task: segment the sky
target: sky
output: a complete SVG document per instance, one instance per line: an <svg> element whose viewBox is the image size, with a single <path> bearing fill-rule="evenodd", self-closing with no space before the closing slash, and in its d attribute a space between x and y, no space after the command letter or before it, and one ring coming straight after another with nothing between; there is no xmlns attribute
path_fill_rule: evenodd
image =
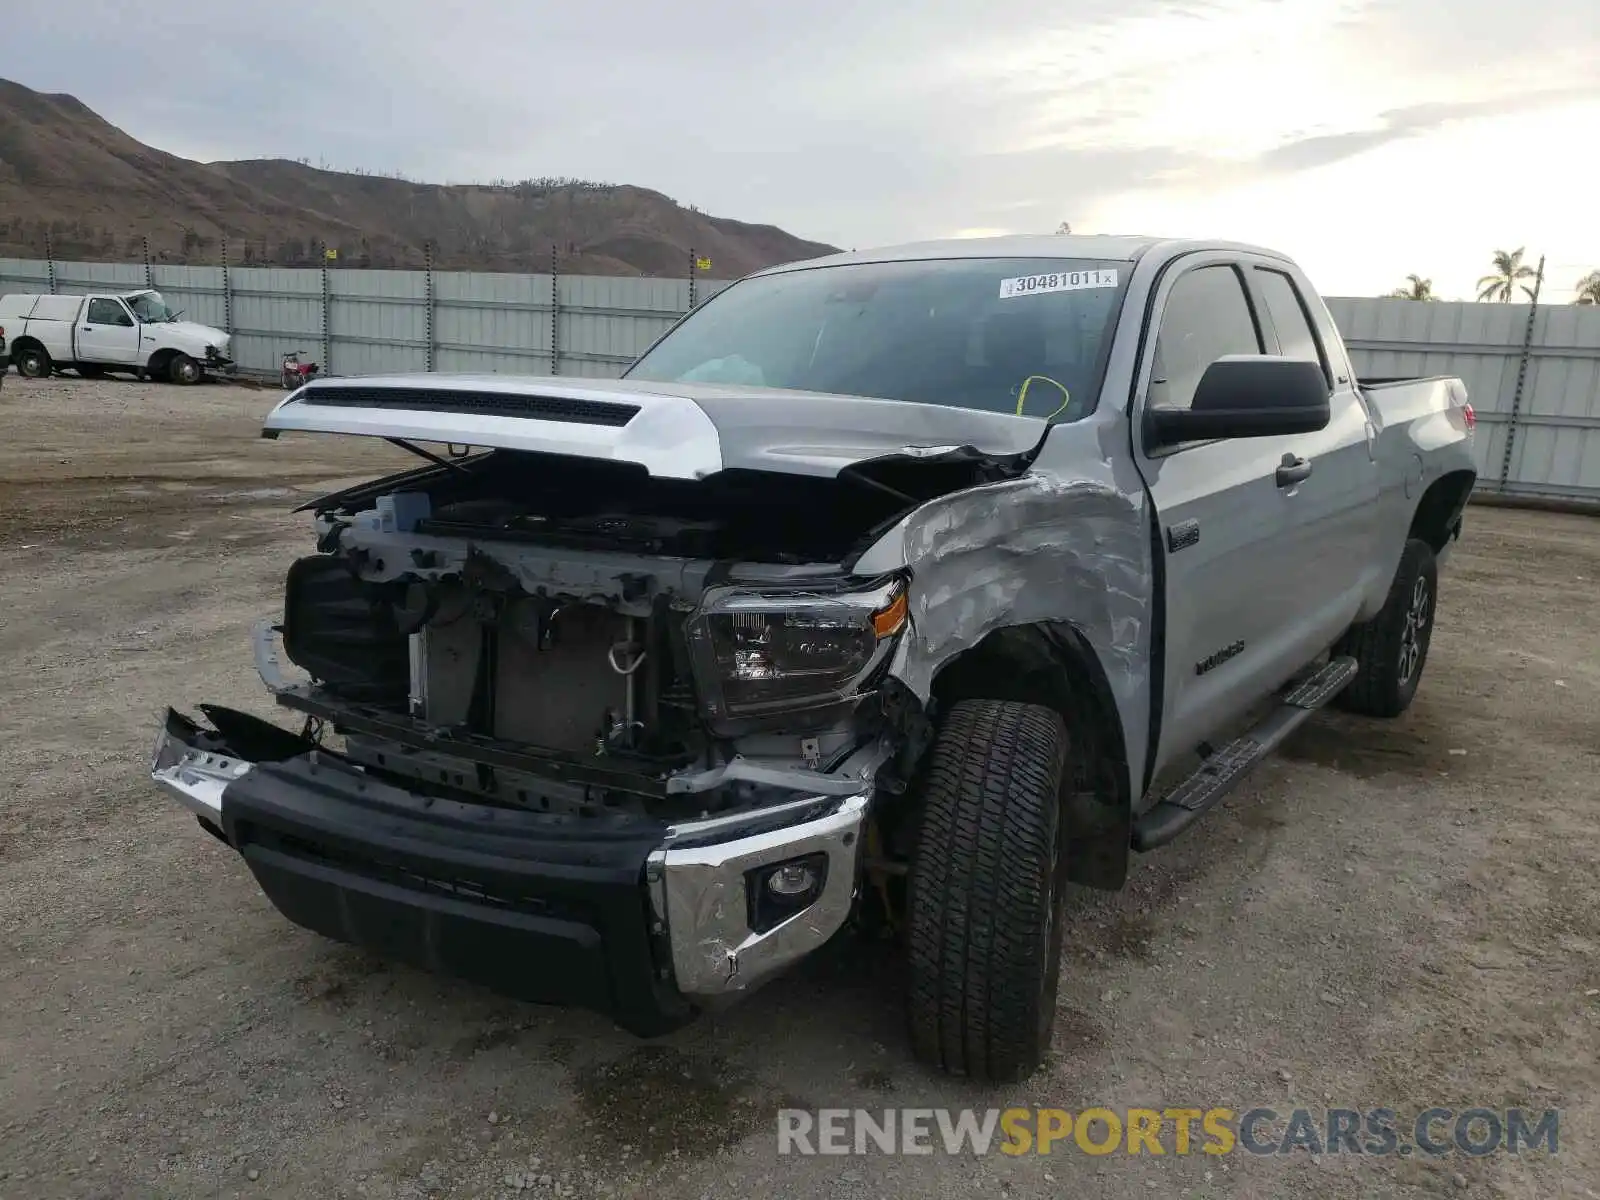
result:
<svg viewBox="0 0 1600 1200"><path fill-rule="evenodd" d="M847 0L769 6L731 0L585 0L451 0L208 0L139 5L83 0L73 5L26 4L8 18L4 42L29 48L0 71L37 90L71 93L140 140L198 160L284 156L441 182L565 175L650 187L716 215L779 225L801 236L855 249L935 237L1054 231L1224 237L1269 245L1297 257L1325 295L1381 295L1417 272L1444 298L1470 298L1495 249L1526 247L1528 263L1547 256L1547 298L1561 302L1600 254L1600 0L920 0L895 5Z"/></svg>

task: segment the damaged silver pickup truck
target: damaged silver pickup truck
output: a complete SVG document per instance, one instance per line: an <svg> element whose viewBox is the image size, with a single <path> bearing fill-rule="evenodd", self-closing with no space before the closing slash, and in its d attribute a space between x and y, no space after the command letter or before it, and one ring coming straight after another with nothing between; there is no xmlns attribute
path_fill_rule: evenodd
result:
<svg viewBox="0 0 1600 1200"><path fill-rule="evenodd" d="M1439 560L1458 536L1474 475L1472 410L1457 379L1358 381L1326 308L1293 262L1251 246L1125 238L1041 237L940 243L802 262L740 280L673 327L619 380L437 376L319 380L293 393L268 416L265 431L388 438L427 459L423 467L313 500L316 550L288 566L283 614L257 627L256 665L296 732L228 708L201 706L209 726L170 711L154 752L153 778L240 855L277 908L308 929L536 1002L587 1006L648 1037L760 984L860 920L903 939L910 1035L919 1059L954 1073L1007 1081L1030 1074L1049 1050L1070 883L1120 888L1131 858L1179 835L1321 704L1392 717L1410 704L1428 653Z"/></svg>

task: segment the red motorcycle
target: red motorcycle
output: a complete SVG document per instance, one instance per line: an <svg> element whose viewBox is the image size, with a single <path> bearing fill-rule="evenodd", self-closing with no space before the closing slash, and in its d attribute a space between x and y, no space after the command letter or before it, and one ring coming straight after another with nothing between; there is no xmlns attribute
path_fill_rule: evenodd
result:
<svg viewBox="0 0 1600 1200"><path fill-rule="evenodd" d="M300 350L284 354L281 366L281 384L284 389L291 390L296 389L310 382L319 371L319 363L302 361Z"/></svg>

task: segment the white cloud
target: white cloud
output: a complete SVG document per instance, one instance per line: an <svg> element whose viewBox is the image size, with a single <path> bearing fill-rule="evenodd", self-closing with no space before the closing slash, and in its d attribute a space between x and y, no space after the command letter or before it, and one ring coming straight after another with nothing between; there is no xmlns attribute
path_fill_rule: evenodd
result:
<svg viewBox="0 0 1600 1200"><path fill-rule="evenodd" d="M972 80L1008 91L1024 117L1007 149L1023 153L1048 149L1122 149L1130 147L1175 146L1225 159L1250 156L1315 120L1357 119L1364 113L1363 99L1338 75L1348 64L1329 25L1363 11L1369 0L1299 0L1293 5L1249 0L1192 0L1124 10L1088 27L1068 19L1055 29L1031 32L1007 44L983 43L960 62Z"/></svg>
<svg viewBox="0 0 1600 1200"><path fill-rule="evenodd" d="M976 239L1008 235L1017 232L1009 228L991 227L960 228L942 236L957 239Z"/></svg>
<svg viewBox="0 0 1600 1200"><path fill-rule="evenodd" d="M440 180L570 174L649 186L718 214L781 224L800 234L854 247L986 230L1110 229L1245 236L1304 255L1330 290L1382 290L1413 269L1461 291L1489 248L1525 242L1564 262L1599 261L1592 98L1600 98L1600 25L1593 0L1089 0L922 0L910 7L823 0L781 9L717 0L668 7L640 0L595 0L576 6L461 0L447 10L421 0L279 0L267 24L245 0L174 0L140 8L88 0L71 8L25 5L8 27L7 42L32 48L12 70L31 86L73 93L139 138L199 158L295 155ZM200 27L225 31L176 71L155 69L160 48L189 43Z"/></svg>
<svg viewBox="0 0 1600 1200"><path fill-rule="evenodd" d="M1460 123L1307 171L1205 188L1130 190L1100 199L1082 224L1085 229L1132 224L1181 235L1231 237L1272 246L1295 256L1327 294L1376 294L1399 285L1410 271L1432 279L1440 297L1469 299L1494 250L1527 246L1530 266L1544 252L1551 258L1547 298L1565 301L1579 272L1570 265L1590 261L1600 268L1600 233L1593 217L1600 174L1592 159L1572 152L1600 127L1600 101Z"/></svg>

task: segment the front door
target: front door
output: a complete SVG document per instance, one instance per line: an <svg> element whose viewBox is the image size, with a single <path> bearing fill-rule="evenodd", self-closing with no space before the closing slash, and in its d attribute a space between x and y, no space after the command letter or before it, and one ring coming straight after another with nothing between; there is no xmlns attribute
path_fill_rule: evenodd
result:
<svg viewBox="0 0 1600 1200"><path fill-rule="evenodd" d="M111 365L135 365L139 360L139 327L120 299L99 297L89 300L76 333L77 357L80 362Z"/></svg>
<svg viewBox="0 0 1600 1200"><path fill-rule="evenodd" d="M1269 345L1239 261L1231 253L1211 252L1181 258L1170 267L1156 290L1153 337L1147 341L1133 417L1136 457L1154 503L1164 555L1165 638L1159 746L1155 750L1155 771L1217 734L1298 669L1297 577L1310 567L1316 551L1299 534L1293 511L1295 489L1278 470L1302 449L1297 436L1221 439L1145 451L1141 417L1147 407L1187 408L1205 369L1224 355L1261 355Z"/></svg>

